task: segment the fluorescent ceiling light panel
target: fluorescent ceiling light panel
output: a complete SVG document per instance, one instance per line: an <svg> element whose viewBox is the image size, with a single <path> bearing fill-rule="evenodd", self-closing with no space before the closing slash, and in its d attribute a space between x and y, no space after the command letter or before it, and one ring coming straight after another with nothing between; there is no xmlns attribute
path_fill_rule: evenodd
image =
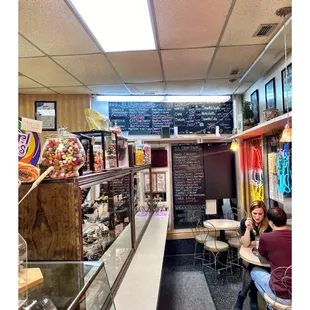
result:
<svg viewBox="0 0 310 310"><path fill-rule="evenodd" d="M112 102L163 102L165 98L164 96L100 96L100 95L96 97L97 101Z"/></svg>
<svg viewBox="0 0 310 310"><path fill-rule="evenodd" d="M166 103L173 102L188 102L211 103L223 103L231 100L231 96L102 96L98 95L97 97L97 101L114 102L168 102Z"/></svg>
<svg viewBox="0 0 310 310"><path fill-rule="evenodd" d="M67 2L72 4L98 41L105 52L135 51L146 50L156 50L148 5L147 0L71 0Z"/></svg>

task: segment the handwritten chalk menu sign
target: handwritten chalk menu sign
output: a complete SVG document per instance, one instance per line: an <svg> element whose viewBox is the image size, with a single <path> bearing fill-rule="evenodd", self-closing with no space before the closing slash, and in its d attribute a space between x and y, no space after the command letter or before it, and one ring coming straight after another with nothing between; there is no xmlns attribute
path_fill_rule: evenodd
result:
<svg viewBox="0 0 310 310"><path fill-rule="evenodd" d="M112 122L117 121L117 123L123 131L129 131L130 135L154 134L159 135L161 131L161 127L168 127L172 128L177 125L179 134L204 133L215 133L215 127L219 125L220 133L227 134L232 133L233 127L233 115L232 101L224 103L169 103L147 102L109 102L109 117Z"/></svg>
<svg viewBox="0 0 310 310"><path fill-rule="evenodd" d="M214 134L216 126L219 126L219 132L223 134L231 134L233 129L233 113L232 102L231 101L224 103L211 103L207 104L203 103L174 103L174 126L177 126L179 134L190 134L199 132L209 134Z"/></svg>
<svg viewBox="0 0 310 310"><path fill-rule="evenodd" d="M175 227L182 228L182 223L184 224L188 223L190 214L195 210L200 210L205 208L205 194L203 153L203 149L201 145L194 145L178 144L176 145L172 145L172 161L173 183L174 216L175 222Z"/></svg>
<svg viewBox="0 0 310 310"><path fill-rule="evenodd" d="M123 131L128 131L132 135L148 135L155 134L159 135L161 131L161 127L170 126L168 127L173 128L174 123L173 108L173 104L166 104L154 102L109 102L109 117L112 122L117 121L117 123Z"/></svg>

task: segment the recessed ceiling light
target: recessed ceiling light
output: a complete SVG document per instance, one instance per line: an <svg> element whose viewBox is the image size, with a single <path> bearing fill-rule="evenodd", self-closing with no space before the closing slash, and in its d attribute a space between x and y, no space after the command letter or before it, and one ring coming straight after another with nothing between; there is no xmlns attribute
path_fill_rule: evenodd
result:
<svg viewBox="0 0 310 310"><path fill-rule="evenodd" d="M148 5L148 0L67 0L68 4L72 7L74 11L78 13L102 47L105 52L135 51L146 50L156 50Z"/></svg>

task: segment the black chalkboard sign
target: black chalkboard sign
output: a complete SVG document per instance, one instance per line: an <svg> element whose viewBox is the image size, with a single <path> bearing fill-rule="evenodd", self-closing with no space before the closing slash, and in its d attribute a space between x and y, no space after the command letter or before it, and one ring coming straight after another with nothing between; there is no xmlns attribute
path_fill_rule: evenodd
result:
<svg viewBox="0 0 310 310"><path fill-rule="evenodd" d="M228 102L224 103L214 103L210 104L198 103L174 103L174 111L175 119L174 126L178 126L178 132L181 134L188 134L199 133L214 134L216 126L219 126L219 132L223 134L231 134L233 129L233 113L232 102Z"/></svg>
<svg viewBox="0 0 310 310"><path fill-rule="evenodd" d="M184 226L188 225L188 220L194 210L201 210L205 208L205 184L204 173L203 150L202 145L178 144L176 145L172 145L172 163L173 185L174 216L175 228L181 228Z"/></svg>
<svg viewBox="0 0 310 310"><path fill-rule="evenodd" d="M233 129L233 115L232 101L224 103L168 103L146 102L109 102L109 116L111 121L117 123L123 131L129 131L129 135L141 135L148 134L159 135L162 127L168 127L172 128L177 125L179 134L206 133L214 133L217 125L221 134L231 134Z"/></svg>

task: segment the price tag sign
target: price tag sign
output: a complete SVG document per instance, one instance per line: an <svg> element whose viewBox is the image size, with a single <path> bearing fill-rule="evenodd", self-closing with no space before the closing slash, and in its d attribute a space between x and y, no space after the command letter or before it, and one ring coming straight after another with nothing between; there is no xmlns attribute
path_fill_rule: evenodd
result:
<svg viewBox="0 0 310 310"><path fill-rule="evenodd" d="M199 144L203 143L203 138L198 138L197 140L197 144Z"/></svg>

